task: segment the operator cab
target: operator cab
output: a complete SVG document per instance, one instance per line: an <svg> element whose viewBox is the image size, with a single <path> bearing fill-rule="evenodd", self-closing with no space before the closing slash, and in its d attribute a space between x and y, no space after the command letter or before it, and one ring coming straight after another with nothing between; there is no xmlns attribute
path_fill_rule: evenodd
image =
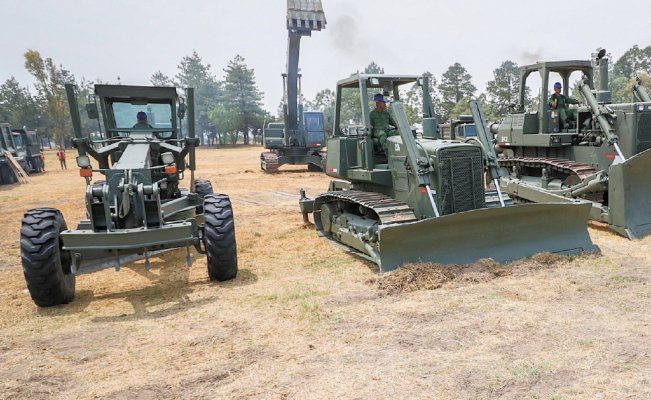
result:
<svg viewBox="0 0 651 400"><path fill-rule="evenodd" d="M322 148L325 144L324 114L321 112L310 111L303 113L304 127L306 134L306 143L308 148Z"/></svg>
<svg viewBox="0 0 651 400"><path fill-rule="evenodd" d="M555 82L560 82L562 86L561 94L567 97L573 97L569 90L580 79L585 75L588 79L590 86L593 87L593 68L591 62L587 60L574 60L572 61L564 61L542 62L525 66L521 69L520 82L519 104L514 114L523 114L518 119L525 135L530 134L578 133L578 127L582 121L576 117L578 113L570 112L565 125L562 124L559 110L552 109L549 104L551 95L554 91L553 86ZM531 96L531 93L538 93L538 95ZM525 112L526 108L530 111Z"/></svg>
<svg viewBox="0 0 651 400"><path fill-rule="evenodd" d="M402 96L416 85L420 84L420 76L402 76L398 77L379 74L357 74L338 82L337 87L335 113L333 131L333 136L344 136L358 138L360 142L368 143L368 146L372 146L372 162L376 168L387 168L387 156L381 146L378 138L374 137L370 119L370 112L376 107L372 97L377 93L382 93L386 102L386 108L392 116L391 103L395 101L402 101ZM409 121L412 125L417 121Z"/></svg>
<svg viewBox="0 0 651 400"><path fill-rule="evenodd" d="M149 87L114 85L95 85L95 94L100 103L102 118L106 127L108 139L129 137L135 139L144 139L148 138L166 140L180 139L181 135L180 126L177 126L177 112L180 118L186 107L177 95L175 87ZM137 114L143 111L147 117L146 123L138 123ZM91 107L95 113L94 117L97 118L97 107ZM89 110L89 119L92 113Z"/></svg>

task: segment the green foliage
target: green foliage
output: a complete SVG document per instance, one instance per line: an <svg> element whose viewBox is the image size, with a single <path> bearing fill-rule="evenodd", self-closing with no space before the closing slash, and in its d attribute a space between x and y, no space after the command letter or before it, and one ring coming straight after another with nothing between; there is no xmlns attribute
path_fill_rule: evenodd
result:
<svg viewBox="0 0 651 400"><path fill-rule="evenodd" d="M449 112L449 119L457 119L461 115L470 115L470 110L469 103L472 98L467 96L459 100ZM486 117L490 119L489 115Z"/></svg>
<svg viewBox="0 0 651 400"><path fill-rule="evenodd" d="M619 77L624 77L629 78L633 77L635 73L642 71L646 72L647 74L651 74L651 45L641 49L638 45L635 45L625 52L613 65L613 72L614 78Z"/></svg>
<svg viewBox="0 0 651 400"><path fill-rule="evenodd" d="M240 115L232 112L227 108L225 104L221 103L212 107L208 114L209 121L212 121L216 130L219 144L225 144L227 141L225 135L228 131L232 134L236 133L241 124ZM231 136L229 142L236 143L236 142L237 136Z"/></svg>
<svg viewBox="0 0 651 400"><path fill-rule="evenodd" d="M221 85L212 73L210 64L204 64L202 59L195 50L191 55L183 57L177 68L178 72L175 77L176 84L168 77L159 71L150 78L152 84L171 84L182 87L191 87L195 89L195 106L196 128L199 133L206 131L211 131L211 121L209 117L209 113L212 108L221 101L222 95Z"/></svg>
<svg viewBox="0 0 651 400"><path fill-rule="evenodd" d="M29 50L24 54L25 60L25 68L36 80L35 85L37 92L37 100L40 104L43 112L41 122L44 127L54 138L57 142L62 143L67 139L72 138L72 128L71 123L64 85L69 82L74 84L75 80L73 75L61 65L57 66L51 58L43 59L38 51L33 50Z"/></svg>
<svg viewBox="0 0 651 400"><path fill-rule="evenodd" d="M150 83L154 86L162 87L169 86L176 86L172 79L171 78L160 71L155 72L150 78Z"/></svg>
<svg viewBox="0 0 651 400"><path fill-rule="evenodd" d="M472 77L461 64L457 62L450 66L442 76L438 89L441 95L443 115L444 119L449 119L452 114L453 108L465 97L473 97L477 89L472 83Z"/></svg>
<svg viewBox="0 0 651 400"><path fill-rule="evenodd" d="M405 108L408 119L411 123L421 123L423 114L423 91L421 86L415 84L407 91L401 95ZM431 72L427 71L422 74L429 77L429 87L430 95L434 111L434 115L437 119L441 120L441 100L437 88L437 81Z"/></svg>
<svg viewBox="0 0 651 400"><path fill-rule="evenodd" d="M383 68L374 62L376 61L372 61L364 70L363 74L384 74L384 68Z"/></svg>
<svg viewBox="0 0 651 400"><path fill-rule="evenodd" d="M325 129L327 133L332 131L332 127L334 119L335 100L336 94L333 90L327 89L323 89L316 94L314 100L305 102L305 111L320 111L324 113L324 119Z"/></svg>
<svg viewBox="0 0 651 400"><path fill-rule="evenodd" d="M223 85L223 102L225 108L228 112L234 114L228 119L236 124L236 129L244 133L244 144L248 144L249 140L248 133L250 129L257 129L262 127L266 114L261 107L262 94L257 87L255 80L254 70L248 68L243 57L237 55L228 64L224 71L226 73ZM237 137L235 134L232 141L237 142ZM212 120L217 126L218 121Z"/></svg>
<svg viewBox="0 0 651 400"><path fill-rule="evenodd" d="M22 87L16 79L12 76L3 83L0 87L0 121L9 123L12 127L19 128L25 126L29 129L35 129L39 128L39 119L40 111L38 102L31 95L27 87Z"/></svg>
<svg viewBox="0 0 651 400"><path fill-rule="evenodd" d="M627 90L628 83L629 79L625 77L621 76L610 80L611 99L615 103L623 103L631 101L633 93Z"/></svg>
<svg viewBox="0 0 651 400"><path fill-rule="evenodd" d="M100 130L99 121L101 120L94 119L92 120L87 117L86 106L94 92L94 86L95 82L89 81L83 78L77 85L77 98L81 120L82 133L88 133Z"/></svg>
<svg viewBox="0 0 651 400"><path fill-rule="evenodd" d="M487 112L495 116L502 116L508 113L510 104L517 104L519 101L519 91L520 67L514 62L508 60L503 62L498 68L493 71L494 79L487 83L486 92L486 98L488 106ZM529 97L527 92L527 98Z"/></svg>

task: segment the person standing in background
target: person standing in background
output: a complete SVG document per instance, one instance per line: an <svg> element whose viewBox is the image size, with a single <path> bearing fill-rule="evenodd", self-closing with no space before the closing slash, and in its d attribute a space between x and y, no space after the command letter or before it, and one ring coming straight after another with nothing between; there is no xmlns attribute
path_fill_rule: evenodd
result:
<svg viewBox="0 0 651 400"><path fill-rule="evenodd" d="M66 155L65 150L61 147L59 146L56 154L59 161L60 161L61 169L66 169L67 171L66 159Z"/></svg>

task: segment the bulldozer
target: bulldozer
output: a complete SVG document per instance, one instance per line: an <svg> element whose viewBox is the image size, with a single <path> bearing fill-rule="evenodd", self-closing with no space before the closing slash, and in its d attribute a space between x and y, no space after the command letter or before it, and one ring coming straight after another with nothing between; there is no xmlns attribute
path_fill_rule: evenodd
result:
<svg viewBox="0 0 651 400"><path fill-rule="evenodd" d="M333 136L328 140L327 175L333 178L327 192L310 199L302 189L299 204L305 223L311 213L317 233L377 264L381 272L390 271L407 262L432 262L444 264L465 264L489 257L501 262L527 257L539 252L570 254L597 251L587 232L587 217L589 205L576 202L515 205L499 188L488 190L484 176L496 183L501 174L496 155L489 141L487 122L475 127L482 144L440 139L433 111L427 76L358 74L337 82ZM369 97L378 92L389 102L396 130L386 141L386 152L373 135L370 122ZM423 88L423 137L417 139L400 99L401 91L416 84ZM473 113L484 120L481 109L474 102Z"/></svg>
<svg viewBox="0 0 651 400"><path fill-rule="evenodd" d="M68 83L66 90L75 136L73 144L78 151L76 161L80 176L86 181L85 198L86 219L81 220L75 229L69 229L61 212L53 208L38 208L27 211L22 220L20 243L23 271L31 297L38 306L45 307L68 303L74 299L76 276L110 266L118 271L123 263L144 258L144 269L150 270L149 256L171 249L185 247L187 267L192 266L191 245L201 254L206 254L208 275L211 280L223 281L235 278L237 273L237 255L232 207L228 195L213 193L211 181L195 179L194 172L196 168L195 149L199 142L195 136L194 89L189 88L179 95L177 88L118 85L95 85L93 101L86 106L89 118L101 118L107 138L95 141L82 135L76 87ZM179 186L188 174L190 189ZM187 115L187 132L185 138L181 126ZM96 174L104 179L94 180Z"/></svg>
<svg viewBox="0 0 651 400"><path fill-rule="evenodd" d="M608 81L608 57L603 49L591 60L581 60L540 62L522 67L520 78L519 104L497 124L491 127L500 156L499 164L508 169L510 176L500 181L503 189L515 200L530 202L565 201L583 200L591 204L590 219L607 223L610 229L630 239L639 239L651 234L651 149L651 99L638 80L632 87L638 101L631 103L612 104ZM567 97L571 77L578 77L577 83L584 105L577 105L564 123L558 110L551 109L547 89L551 84L553 76L558 78ZM531 77L542 80L542 88L537 107L530 111L524 111L527 105L526 88ZM599 90L593 90L594 69L593 60L599 67Z"/></svg>
<svg viewBox="0 0 651 400"><path fill-rule="evenodd" d="M266 151L260 154L260 165L262 170L269 173L278 172L280 167L285 164L296 165L307 165L309 171L322 171L325 154L322 150L325 142L324 113L317 111L304 111L301 89L301 80L302 76L299 72L299 65L300 43L302 37L311 36L312 32L325 29L326 21L320 0L288 0L286 24L288 31L288 40L286 72L282 74L283 82L283 98L282 102L283 116L283 122L269 122L263 132L263 141Z"/></svg>

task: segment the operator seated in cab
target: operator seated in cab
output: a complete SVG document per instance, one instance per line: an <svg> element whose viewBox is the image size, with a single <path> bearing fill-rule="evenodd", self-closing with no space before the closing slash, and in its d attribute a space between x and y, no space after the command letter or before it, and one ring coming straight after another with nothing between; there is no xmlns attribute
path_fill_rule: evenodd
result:
<svg viewBox="0 0 651 400"><path fill-rule="evenodd" d="M143 111L141 111L137 113L137 123L133 125L132 129L150 129L154 128L148 123L148 118L147 114Z"/></svg>
<svg viewBox="0 0 651 400"><path fill-rule="evenodd" d="M370 122L372 130L372 138L377 139L384 153L387 154L387 137L392 136L399 135L395 128L397 126L386 107L386 103L383 95L379 93L374 95L375 108L370 113Z"/></svg>
<svg viewBox="0 0 651 400"><path fill-rule="evenodd" d="M567 128L568 124L567 123L568 119L571 120L576 120L576 116L575 109L568 109L567 104L581 104L578 100L568 97L564 96L561 92L562 86L560 82L556 82L554 85L554 93L550 96L549 101L549 105L552 110L558 110L560 123L561 124L560 128L562 129Z"/></svg>

